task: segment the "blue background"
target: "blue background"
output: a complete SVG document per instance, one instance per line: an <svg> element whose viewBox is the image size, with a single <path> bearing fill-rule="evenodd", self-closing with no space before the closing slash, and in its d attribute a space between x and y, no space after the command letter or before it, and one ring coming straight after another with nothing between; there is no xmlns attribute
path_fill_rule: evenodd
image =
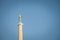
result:
<svg viewBox="0 0 60 40"><path fill-rule="evenodd" d="M24 25L23 26L23 40L60 40L60 13L59 15L60 7L60 1L58 0L0 0L0 40L18 40L18 25L17 27L18 21L18 17L20 13L23 17L22 16L22 21Z"/></svg>

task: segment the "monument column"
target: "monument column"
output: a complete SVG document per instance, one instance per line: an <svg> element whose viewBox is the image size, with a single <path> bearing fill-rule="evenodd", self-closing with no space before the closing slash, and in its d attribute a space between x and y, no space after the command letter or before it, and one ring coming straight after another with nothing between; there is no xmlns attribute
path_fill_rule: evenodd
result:
<svg viewBox="0 0 60 40"><path fill-rule="evenodd" d="M23 33L22 26L23 26L22 21L22 16L19 16L19 20L18 27L18 40L23 40L23 34L22 31Z"/></svg>

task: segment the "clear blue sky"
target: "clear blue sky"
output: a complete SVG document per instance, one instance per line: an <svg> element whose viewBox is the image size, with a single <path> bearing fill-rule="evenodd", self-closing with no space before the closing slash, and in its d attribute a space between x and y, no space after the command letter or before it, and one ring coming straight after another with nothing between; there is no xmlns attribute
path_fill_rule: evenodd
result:
<svg viewBox="0 0 60 40"><path fill-rule="evenodd" d="M60 6L59 8L60 4L60 1L58 0L0 0L0 40L18 40L18 25L17 27L18 19L18 15L21 14L23 16L22 21L24 25L23 26L23 40L60 40L60 23L59 25L60 21L59 22L60 16L59 12Z"/></svg>

